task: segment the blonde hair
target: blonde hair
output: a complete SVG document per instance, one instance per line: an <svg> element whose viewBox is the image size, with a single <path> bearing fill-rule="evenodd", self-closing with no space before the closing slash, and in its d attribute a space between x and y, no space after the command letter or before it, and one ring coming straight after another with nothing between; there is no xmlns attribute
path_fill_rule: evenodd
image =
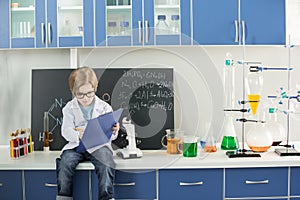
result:
<svg viewBox="0 0 300 200"><path fill-rule="evenodd" d="M90 83L96 92L98 85L98 80L95 72L92 68L88 67L85 66L72 71L69 77L69 87L74 96L77 91L78 91L80 87L86 84Z"/></svg>

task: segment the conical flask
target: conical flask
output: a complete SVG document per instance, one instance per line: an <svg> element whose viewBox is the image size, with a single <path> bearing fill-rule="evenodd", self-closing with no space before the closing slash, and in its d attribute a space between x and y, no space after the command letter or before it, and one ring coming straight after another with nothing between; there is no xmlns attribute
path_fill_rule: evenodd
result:
<svg viewBox="0 0 300 200"><path fill-rule="evenodd" d="M261 72L249 72L249 73L246 78L246 88L248 96L248 100L250 104L251 111L253 115L257 115L256 114L260 99L260 95L262 90L263 81L263 77L261 74Z"/></svg>
<svg viewBox="0 0 300 200"><path fill-rule="evenodd" d="M221 145L221 149L224 150L234 150L238 149L238 144L235 130L233 122L233 117L231 116L225 116L225 120L224 125L222 130L223 132L223 136Z"/></svg>
<svg viewBox="0 0 300 200"><path fill-rule="evenodd" d="M280 144L285 138L286 136L286 132L284 126L277 120L277 116L276 109L274 108L269 108L269 112L268 115L269 117L266 122L266 126L269 130L271 132L273 141L272 146L276 146Z"/></svg>

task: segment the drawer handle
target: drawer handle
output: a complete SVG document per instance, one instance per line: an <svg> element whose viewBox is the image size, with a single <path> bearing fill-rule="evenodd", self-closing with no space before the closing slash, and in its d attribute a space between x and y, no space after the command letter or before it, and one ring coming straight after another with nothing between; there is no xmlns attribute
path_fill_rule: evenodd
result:
<svg viewBox="0 0 300 200"><path fill-rule="evenodd" d="M185 182L180 182L179 185L182 186L190 186L199 185L203 185L203 181L199 181L201 182L193 182L189 183Z"/></svg>
<svg viewBox="0 0 300 200"><path fill-rule="evenodd" d="M57 187L57 184L47 183L45 183L45 187Z"/></svg>
<svg viewBox="0 0 300 200"><path fill-rule="evenodd" d="M131 182L129 183L114 183L114 186L135 186L135 182Z"/></svg>
<svg viewBox="0 0 300 200"><path fill-rule="evenodd" d="M269 182L269 180L256 181L252 181L246 180L246 184L268 184Z"/></svg>

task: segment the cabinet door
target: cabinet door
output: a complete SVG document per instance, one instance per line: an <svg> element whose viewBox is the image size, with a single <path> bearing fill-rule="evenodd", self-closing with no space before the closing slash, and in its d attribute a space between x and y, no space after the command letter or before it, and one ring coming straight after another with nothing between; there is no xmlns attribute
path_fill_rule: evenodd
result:
<svg viewBox="0 0 300 200"><path fill-rule="evenodd" d="M159 199L171 199L176 200L187 199L191 200L195 199L223 199L223 169L188 169L184 170L159 170Z"/></svg>
<svg viewBox="0 0 300 200"><path fill-rule="evenodd" d="M28 1L23 1L19 3L21 1L11 1L10 13L11 13L10 19L11 19L10 25L11 25L10 29L11 29L10 35L11 41L11 47L14 48L34 48L35 46L35 16L36 8L35 1L33 0L26 0Z"/></svg>
<svg viewBox="0 0 300 200"><path fill-rule="evenodd" d="M57 31L59 42L59 47L82 47L85 42L90 45L94 44L93 43L93 0L76 0L70 1L62 0L58 0L57 23ZM85 37L85 34L89 34L89 37Z"/></svg>
<svg viewBox="0 0 300 200"><path fill-rule="evenodd" d="M299 199L300 197L300 167L291 167L290 176L290 195L293 196L298 196Z"/></svg>
<svg viewBox="0 0 300 200"><path fill-rule="evenodd" d="M245 31L244 29L245 37L245 44L273 45L281 45L285 44L286 37L285 36L285 0L242 0L241 3L241 17L242 23L244 20L245 26ZM240 25L243 27L243 24Z"/></svg>
<svg viewBox="0 0 300 200"><path fill-rule="evenodd" d="M9 27L9 1L0 1L0 11L1 15L0 22L0 48L9 48L10 46Z"/></svg>
<svg viewBox="0 0 300 200"><path fill-rule="evenodd" d="M56 171L52 170L42 170L38 171L32 170L34 171L25 171L25 187L26 199L35 200L43 199L44 200L52 200L56 198L57 192L57 188ZM83 171L77 170L74 176L73 183L73 199L76 200L89 199L89 171Z"/></svg>
<svg viewBox="0 0 300 200"><path fill-rule="evenodd" d="M35 29L36 43L36 47L39 48L54 48L58 46L57 31L57 1L37 0L36 3L36 13L35 18L36 24Z"/></svg>
<svg viewBox="0 0 300 200"><path fill-rule="evenodd" d="M239 44L238 18L238 0L200 0L193 0L192 6L193 20L193 45L228 45Z"/></svg>
<svg viewBox="0 0 300 200"><path fill-rule="evenodd" d="M175 0L167 1L155 0L154 16L155 30L154 28L156 42L155 40L155 45L172 45L191 44L191 38L190 29L191 31L190 22L190 2L182 0Z"/></svg>
<svg viewBox="0 0 300 200"><path fill-rule="evenodd" d="M17 199L22 200L23 198L22 179L22 171L6 170L1 170L0 173L0 199Z"/></svg>
<svg viewBox="0 0 300 200"><path fill-rule="evenodd" d="M117 170L115 175L114 188L114 198L117 199L156 199L156 170L144 171L138 171L140 170L132 171L119 171ZM94 171L92 174L92 196L94 200L98 199L98 179Z"/></svg>
<svg viewBox="0 0 300 200"><path fill-rule="evenodd" d="M225 197L228 198L257 197L286 196L288 195L288 168L241 168L237 169L225 169Z"/></svg>

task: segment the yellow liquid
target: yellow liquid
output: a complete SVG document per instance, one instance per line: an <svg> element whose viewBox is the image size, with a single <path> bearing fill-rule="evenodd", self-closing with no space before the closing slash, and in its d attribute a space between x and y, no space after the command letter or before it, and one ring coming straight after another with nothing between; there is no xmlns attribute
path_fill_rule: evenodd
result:
<svg viewBox="0 0 300 200"><path fill-rule="evenodd" d="M257 110L260 98L260 95L258 94L249 94L248 97L248 101L258 101L256 102L250 102L250 104L251 110L253 115L256 115Z"/></svg>

